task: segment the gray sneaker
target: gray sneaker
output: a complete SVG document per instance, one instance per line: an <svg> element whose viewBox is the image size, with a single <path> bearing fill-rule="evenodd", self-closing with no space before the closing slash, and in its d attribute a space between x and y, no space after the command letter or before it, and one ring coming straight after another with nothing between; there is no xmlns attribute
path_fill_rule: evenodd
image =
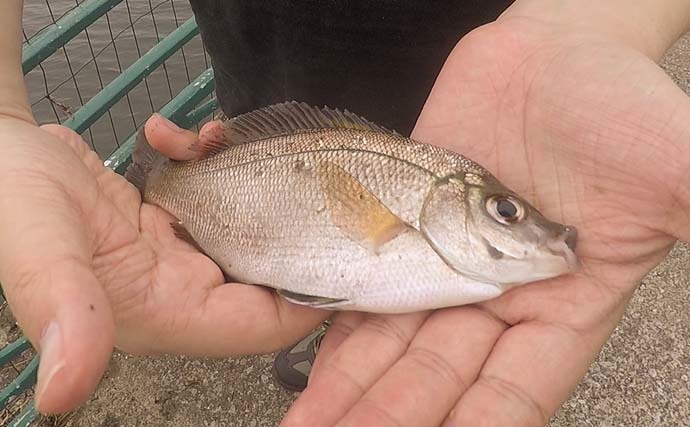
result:
<svg viewBox="0 0 690 427"><path fill-rule="evenodd" d="M279 385L284 388L291 391L300 392L306 388L308 380L320 343L328 327L327 323L321 326L298 342L292 346L280 351L276 356L273 363L272 373L274 378Z"/></svg>

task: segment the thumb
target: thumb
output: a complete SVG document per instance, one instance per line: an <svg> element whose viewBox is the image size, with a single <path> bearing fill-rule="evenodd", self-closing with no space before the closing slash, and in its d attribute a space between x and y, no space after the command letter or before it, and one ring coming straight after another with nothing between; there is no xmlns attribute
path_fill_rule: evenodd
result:
<svg viewBox="0 0 690 427"><path fill-rule="evenodd" d="M70 411L86 401L95 388L106 367L113 348L114 323L108 300L91 266L91 244L94 239L88 234L83 215L86 210L79 199L81 194L92 192L95 186L94 180L75 152L59 139L67 136L34 128L20 128L19 124L4 132L22 139L8 154L15 167L0 169L0 279L12 311L22 329L40 355L36 393L36 408L43 413L56 413ZM41 166L52 164L50 169Z"/></svg>
<svg viewBox="0 0 690 427"><path fill-rule="evenodd" d="M154 114L147 122L145 126L145 131L147 139L151 146L164 155L170 158L181 161L192 160L198 157L201 153L190 148L199 141L203 143L214 142L222 142L224 137L224 130L222 122L217 120L206 123L201 129L199 134L183 129L179 127L171 121L159 114Z"/></svg>

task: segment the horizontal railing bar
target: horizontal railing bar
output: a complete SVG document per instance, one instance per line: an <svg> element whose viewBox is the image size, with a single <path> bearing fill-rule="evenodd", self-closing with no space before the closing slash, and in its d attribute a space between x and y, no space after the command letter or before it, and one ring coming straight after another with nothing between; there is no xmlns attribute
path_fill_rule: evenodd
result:
<svg viewBox="0 0 690 427"><path fill-rule="evenodd" d="M191 17L183 24L163 39L106 86L80 108L69 120L65 121L63 125L71 128L78 133L82 133L88 128L111 107L181 47L198 34L199 30L194 17Z"/></svg>
<svg viewBox="0 0 690 427"><path fill-rule="evenodd" d="M0 367L3 366L15 358L19 355L24 351L31 348L31 344L26 337L22 337L7 345L0 350Z"/></svg>
<svg viewBox="0 0 690 427"><path fill-rule="evenodd" d="M103 15L123 0L87 0L68 12L58 20L41 31L24 44L22 55L22 64L24 75L30 71Z"/></svg>
<svg viewBox="0 0 690 427"><path fill-rule="evenodd" d="M12 397L21 393L36 383L36 375L39 363L39 357L37 354L24 369L10 384L0 391L0 409L6 406L10 399Z"/></svg>
<svg viewBox="0 0 690 427"><path fill-rule="evenodd" d="M201 121L205 117L213 113L218 107L218 102L216 98L214 98L207 101L188 113L181 121L179 125L185 128L191 128L195 124Z"/></svg>
<svg viewBox="0 0 690 427"><path fill-rule="evenodd" d="M34 400L32 399L12 421L8 427L26 427L30 426L37 417L37 412L36 414Z"/></svg>
<svg viewBox="0 0 690 427"><path fill-rule="evenodd" d="M215 87L212 68L209 68L198 76L195 80L182 90L157 113L184 127L190 127L195 123L184 123L185 116L202 100L212 92ZM114 170L120 174L124 174L131 160L131 154L135 145L137 130L133 133L104 161L104 165Z"/></svg>

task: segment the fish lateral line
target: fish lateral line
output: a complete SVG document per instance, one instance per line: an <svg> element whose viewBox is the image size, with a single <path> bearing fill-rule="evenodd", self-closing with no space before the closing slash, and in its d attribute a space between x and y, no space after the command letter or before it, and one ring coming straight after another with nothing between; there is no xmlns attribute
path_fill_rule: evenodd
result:
<svg viewBox="0 0 690 427"><path fill-rule="evenodd" d="M220 170L228 170L244 166L248 166L270 161L292 157L318 153L359 153L370 154L374 156L379 156L399 162L412 167L421 171L437 180L440 176L432 171L424 167L410 161L381 152L357 148L334 148L324 148L277 154L273 154L262 157L228 165L221 165L188 175L189 176L197 176L204 175L216 172ZM205 158L203 159L197 159L181 161L169 161L172 163L176 163L183 167L187 164L196 164L211 160L211 158Z"/></svg>

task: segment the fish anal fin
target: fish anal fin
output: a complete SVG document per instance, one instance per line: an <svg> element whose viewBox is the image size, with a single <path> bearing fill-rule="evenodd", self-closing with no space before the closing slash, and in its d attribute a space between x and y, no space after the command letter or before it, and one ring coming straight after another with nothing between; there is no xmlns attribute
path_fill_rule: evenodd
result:
<svg viewBox="0 0 690 427"><path fill-rule="evenodd" d="M304 131L320 129L352 129L400 135L396 132L385 128L346 110L342 111L326 107L320 108L310 106L302 102L291 101L272 105L245 113L229 119L223 115L217 123L211 126L218 126L219 131L210 138L204 138L200 136L199 141L190 148L199 153L202 157L213 155L239 144L244 144L265 139Z"/></svg>
<svg viewBox="0 0 690 427"><path fill-rule="evenodd" d="M393 213L373 194L367 189L353 176L335 163L326 161L321 163L318 168L318 173L324 195L326 199L327 210L330 214L331 220L342 232L365 248L377 253L382 246L410 228L407 224Z"/></svg>
<svg viewBox="0 0 690 427"><path fill-rule="evenodd" d="M196 241L189 232L180 221L170 223L170 224L176 237L184 241L192 246L200 252L205 253L202 247Z"/></svg>
<svg viewBox="0 0 690 427"><path fill-rule="evenodd" d="M340 306L349 304L351 302L346 299L333 298L311 295L294 292L283 289L277 289L277 293L286 300L295 304L304 305L316 308L336 308Z"/></svg>

